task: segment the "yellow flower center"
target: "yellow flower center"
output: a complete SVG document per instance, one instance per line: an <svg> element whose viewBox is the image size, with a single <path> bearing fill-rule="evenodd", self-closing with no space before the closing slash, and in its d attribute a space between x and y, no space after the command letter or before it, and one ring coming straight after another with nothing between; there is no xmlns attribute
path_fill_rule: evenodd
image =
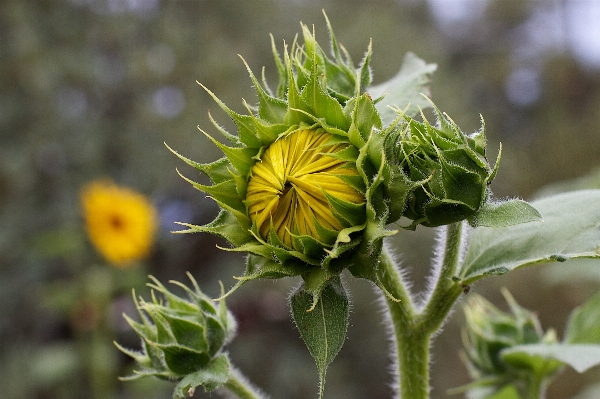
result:
<svg viewBox="0 0 600 399"><path fill-rule="evenodd" d="M343 180L341 176L359 176L355 164L329 156L347 147L348 143L336 143L332 140L334 136L320 129L306 129L294 132L276 141L267 148L259 161L252 167L250 179L248 183L246 201L250 217L256 225L261 236L267 240L272 227L280 241L289 248L295 248L293 236L304 235L323 241L323 228L330 231L339 231L345 227L335 213L325 194L350 203L359 204L365 202L364 195Z"/></svg>

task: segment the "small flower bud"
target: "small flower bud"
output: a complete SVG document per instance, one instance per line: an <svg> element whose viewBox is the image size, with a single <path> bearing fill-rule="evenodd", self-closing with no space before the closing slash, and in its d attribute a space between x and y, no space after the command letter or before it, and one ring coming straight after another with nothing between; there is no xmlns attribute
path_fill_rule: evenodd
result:
<svg viewBox="0 0 600 399"><path fill-rule="evenodd" d="M503 294L510 307L512 313L504 313L482 297L474 294L470 297L465 308L465 313L467 326L463 336L467 365L471 375L475 380L475 386L478 381L497 382L499 386L508 381L514 381L517 386L527 384L531 376L540 371L526 362L510 363L503 359L501 355L503 350L520 345L547 343L557 343L556 333L552 329L544 333L537 317L534 313L523 308L517 303L507 290L503 290ZM547 369L548 374L554 373L555 369Z"/></svg>
<svg viewBox="0 0 600 399"><path fill-rule="evenodd" d="M205 295L200 290L195 280L189 275L194 286L194 290L176 282L174 283L183 287L188 295L188 299L181 298L167 290L159 281L152 277L154 284L148 285L163 295L165 299L158 299L152 292L152 302L145 302L142 298L135 302L143 322L138 322L125 315L126 320L142 339L142 352L136 352L117 346L125 353L133 357L141 368L135 375L140 376L151 375L166 379L181 380L187 375L203 369L217 356L221 353L223 347L235 334L235 321L222 302L217 306Z"/></svg>
<svg viewBox="0 0 600 399"><path fill-rule="evenodd" d="M386 147L386 154L391 163L396 165L397 178L395 184L405 188L397 191L408 192L406 202L398 205L404 207L403 216L413 220L412 229L419 224L430 227L434 227L454 223L474 216L489 196L488 185L495 176L496 169L490 166L485 156L485 128L470 136L463 133L459 128L447 115L443 114L432 103L439 122L434 127L423 117L424 121L420 122L412 118L406 117L406 123L401 125L396 131L388 136Z"/></svg>

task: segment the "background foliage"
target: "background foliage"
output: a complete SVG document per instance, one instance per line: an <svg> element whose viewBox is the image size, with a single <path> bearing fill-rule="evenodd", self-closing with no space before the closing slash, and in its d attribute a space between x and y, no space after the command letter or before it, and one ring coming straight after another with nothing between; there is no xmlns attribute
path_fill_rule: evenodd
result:
<svg viewBox="0 0 600 399"><path fill-rule="evenodd" d="M128 374L132 364L109 343L112 338L133 348L139 345L120 313L134 314L130 288L147 297L145 275L150 273L165 282L173 278L184 282L189 269L208 295L218 296L218 279L231 286L231 277L243 271L242 258L214 248L219 242L210 235L171 235L176 220L202 224L213 219L217 207L176 175L175 166L191 174L164 146L163 142L192 159L207 163L218 158L218 151L195 128L197 124L210 130L207 109L228 128L229 121L195 81L200 81L238 112L244 111L240 98L254 101L250 80L237 54L241 54L255 71L265 64L267 77L275 77L268 34L290 43L300 28L299 21L316 26L317 38L324 42L327 34L321 8L326 10L339 39L357 62L372 37L374 85L395 75L405 52L412 51L425 60L439 65L432 82L432 98L466 131L478 129L480 112L485 118L492 161L499 141L504 145L500 171L492 187L497 197L516 196L531 199L548 192L599 186L600 110L600 8L595 0L383 0L371 1L221 0L1 0L0 5L0 319L0 384L4 398L123 398L169 398L173 386L162 382L119 383L115 376ZM273 397L302 398L316 395L317 374L312 360L291 321L287 304L287 294L297 281L249 283L228 300L239 321L239 336L229 347L234 362ZM103 264L84 237L77 192L84 183L105 175L148 195L159 208L162 227L152 257L136 269L123 271ZM353 293L348 341L328 371L327 398L386 398L390 396L386 338L375 295L366 283L346 279ZM472 289L503 307L498 287L507 286L522 306L537 311L545 329L551 326L562 332L568 312L599 290L600 275L591 263L580 260L571 273L561 273L561 265L532 268L477 283ZM434 397L444 397L446 389L469 382L458 356L463 312L456 312L436 341L432 379ZM393 238L397 253L415 280L414 290L422 289L432 253L433 231L419 227L416 232L402 232ZM568 398L599 377L597 369L581 376L567 370L550 386L549 399ZM93 389L104 381L111 381L104 390Z"/></svg>

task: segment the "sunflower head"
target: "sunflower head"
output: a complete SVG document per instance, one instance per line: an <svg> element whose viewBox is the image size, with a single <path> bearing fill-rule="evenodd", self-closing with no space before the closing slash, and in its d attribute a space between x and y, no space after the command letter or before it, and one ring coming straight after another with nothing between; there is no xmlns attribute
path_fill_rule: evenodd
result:
<svg viewBox="0 0 600 399"><path fill-rule="evenodd" d="M386 185L392 178L381 144L385 135L381 118L373 100L366 90L371 81L370 46L358 68L354 66L347 52L337 42L330 26L332 57L328 56L316 41L312 31L302 24L304 46L294 42L290 49L284 45L283 57L273 48L279 79L278 87L272 91L264 81L260 82L247 66L258 97L257 106L246 105L247 114L239 114L224 104L209 90L203 86L219 105L233 120L237 128L237 135L228 133L211 118L214 125L230 144L225 145L203 132L225 154L223 158L209 164L199 164L176 153L179 157L212 179L212 186L202 185L189 180L194 186L210 195L220 206L221 212L213 222L204 226L185 225L189 228L183 232L209 232L225 238L232 246L229 250L249 253L245 275L240 278L240 283L257 278L275 278L300 275L305 279L307 288L317 295L326 282L346 268L363 277L373 277L383 237L394 232L385 229L390 214L384 196Z"/></svg>
<svg viewBox="0 0 600 399"><path fill-rule="evenodd" d="M111 263L120 267L125 267L147 256L152 246L157 225L157 214L154 207L145 196L128 188L118 186L108 180L97 180L86 185L82 188L80 197L88 236L95 248Z"/></svg>

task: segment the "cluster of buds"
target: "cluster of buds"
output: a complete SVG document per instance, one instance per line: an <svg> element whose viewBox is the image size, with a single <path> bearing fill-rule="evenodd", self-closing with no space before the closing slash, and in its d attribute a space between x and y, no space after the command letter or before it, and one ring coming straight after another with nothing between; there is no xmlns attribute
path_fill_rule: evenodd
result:
<svg viewBox="0 0 600 399"><path fill-rule="evenodd" d="M272 44L280 82L275 90L271 90L265 80L259 81L247 65L259 101L255 108L245 103L248 114L239 114L220 101L214 93L202 85L237 126L237 135L231 134L210 117L216 130L231 143L226 145L204 133L224 153L224 157L212 163L200 164L172 151L187 163L208 176L213 185L203 185L186 178L193 186L207 194L219 204L221 211L214 221L203 226L181 223L189 229L181 232L208 232L222 237L232 245L227 250L248 253L246 271L231 292L244 283L253 279L301 276L316 301L327 282L347 268L354 276L369 279L380 285L376 271L384 237L396 233L386 227L404 217L414 220L411 229L417 225L436 226L458 222L476 215L489 196L488 185L496 174L485 158L485 137L483 129L473 136L466 136L450 119L438 112L439 123L435 128L427 122L419 122L398 107L395 120L384 122L382 107L388 112L391 108L383 105L408 106L388 102L385 95L373 99L369 93L380 93L385 85L371 86L370 45L359 67L355 67L347 51L337 42L328 21L333 59L329 57L316 41L314 33L302 24L304 46L295 41L289 52L286 46L282 58ZM423 92L429 70L423 69L418 79L411 80L410 91Z"/></svg>
<svg viewBox="0 0 600 399"><path fill-rule="evenodd" d="M132 376L122 378L128 380L149 376L154 376L166 380L179 381L184 393L198 385L204 385L206 390L216 389L228 379L229 363L226 355L223 351L223 346L233 338L236 326L235 321L226 308L224 301L220 301L217 306L211 299L201 292L195 280L189 275L195 290L177 282L172 282L184 288L188 298L182 298L169 291L155 278L151 277L154 283L148 285L153 289L151 302L134 299L142 322L136 321L126 315L124 316L132 328L142 339L142 351L138 352L124 348L117 344L119 349L133 358L141 369L135 371ZM157 299L154 291L159 292L165 299Z"/></svg>
<svg viewBox="0 0 600 399"><path fill-rule="evenodd" d="M533 364L503 356L503 351L520 345L537 344L552 344L558 342L555 331L551 328L544 334L537 316L533 313L519 305L505 288L502 292L510 308L510 313L503 312L479 295L473 294L469 299L465 308L465 313L467 326L463 337L465 348L466 362L470 375L476 381L469 386L487 386L494 390L498 390L508 383L512 383L516 389L525 390L534 377L540 373ZM560 368L560 362L554 362L544 370L544 375L551 375Z"/></svg>

